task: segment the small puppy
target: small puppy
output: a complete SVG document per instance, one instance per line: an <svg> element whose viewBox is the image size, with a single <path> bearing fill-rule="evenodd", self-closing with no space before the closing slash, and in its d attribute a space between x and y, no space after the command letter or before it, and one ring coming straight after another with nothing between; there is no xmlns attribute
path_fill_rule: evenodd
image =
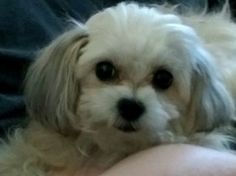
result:
<svg viewBox="0 0 236 176"><path fill-rule="evenodd" d="M166 143L189 143L214 148L220 150L229 150L228 145L230 139L227 135L227 130L235 115L236 78L236 26L231 20L225 7L220 13L208 14L179 14L172 8L167 8L163 6L145 6L132 3L121 3L114 7L108 8L94 15L84 24L76 24L75 28L65 33L59 37L43 50L39 57L29 70L27 77L26 90L26 102L31 121L26 129L19 129L5 142L0 146L0 176L42 176L59 175L64 172L71 173L76 170L82 176L91 168L108 168L118 161L130 154L150 147Z"/></svg>

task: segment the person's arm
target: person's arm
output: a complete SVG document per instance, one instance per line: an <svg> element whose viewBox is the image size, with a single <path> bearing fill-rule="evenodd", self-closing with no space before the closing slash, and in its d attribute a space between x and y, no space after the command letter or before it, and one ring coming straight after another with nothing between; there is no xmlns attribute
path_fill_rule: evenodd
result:
<svg viewBox="0 0 236 176"><path fill-rule="evenodd" d="M153 148L139 153L127 158L114 166L110 169L104 172L101 176L236 176L236 155L220 152L214 150L201 147L188 145L178 144L174 144L172 145L165 145Z"/></svg>

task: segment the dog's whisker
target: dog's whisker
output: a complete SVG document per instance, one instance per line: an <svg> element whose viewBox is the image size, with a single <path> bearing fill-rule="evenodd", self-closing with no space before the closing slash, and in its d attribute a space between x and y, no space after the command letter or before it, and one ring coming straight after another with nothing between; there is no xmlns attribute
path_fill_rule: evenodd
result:
<svg viewBox="0 0 236 176"><path fill-rule="evenodd" d="M80 130L86 133L95 133L98 132L94 129L89 128L91 127L81 127Z"/></svg>
<svg viewBox="0 0 236 176"><path fill-rule="evenodd" d="M123 124L123 122L120 118L116 118L118 119L114 120L114 123L119 126Z"/></svg>
<svg viewBox="0 0 236 176"><path fill-rule="evenodd" d="M117 119L113 118L110 118L107 124L108 128L109 127L115 126L113 125L117 123Z"/></svg>
<svg viewBox="0 0 236 176"><path fill-rule="evenodd" d="M131 123L131 126L135 129L139 129L139 124L137 123Z"/></svg>
<svg viewBox="0 0 236 176"><path fill-rule="evenodd" d="M88 153L79 146L76 147L76 148L81 155L85 157L89 157L89 154L86 154Z"/></svg>

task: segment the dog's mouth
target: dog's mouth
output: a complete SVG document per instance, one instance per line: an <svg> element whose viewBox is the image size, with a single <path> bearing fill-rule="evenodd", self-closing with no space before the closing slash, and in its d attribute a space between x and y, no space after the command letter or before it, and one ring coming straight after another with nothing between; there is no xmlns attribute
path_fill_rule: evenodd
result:
<svg viewBox="0 0 236 176"><path fill-rule="evenodd" d="M140 129L138 127L133 124L129 123L125 123L127 124L117 125L115 125L115 128L123 132L128 133L133 133L138 131Z"/></svg>

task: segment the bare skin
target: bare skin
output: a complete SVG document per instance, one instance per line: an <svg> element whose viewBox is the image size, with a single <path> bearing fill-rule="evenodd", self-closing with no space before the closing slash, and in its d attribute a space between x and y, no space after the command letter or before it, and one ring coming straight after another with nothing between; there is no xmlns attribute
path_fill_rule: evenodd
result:
<svg viewBox="0 0 236 176"><path fill-rule="evenodd" d="M114 166L108 170L104 170L100 168L90 166L89 168L83 171L80 170L76 171L67 170L67 171L55 174L52 174L52 176L56 175L59 176L236 176L236 155L231 154L222 152L214 151L216 150L196 146L180 144L172 144L170 145L165 145L156 147L140 152L125 159Z"/></svg>
<svg viewBox="0 0 236 176"><path fill-rule="evenodd" d="M168 145L157 147L141 152L126 159L122 161L113 167L99 176L236 176L236 157L232 154L225 153L217 151L196 146L177 144L172 145Z"/></svg>

